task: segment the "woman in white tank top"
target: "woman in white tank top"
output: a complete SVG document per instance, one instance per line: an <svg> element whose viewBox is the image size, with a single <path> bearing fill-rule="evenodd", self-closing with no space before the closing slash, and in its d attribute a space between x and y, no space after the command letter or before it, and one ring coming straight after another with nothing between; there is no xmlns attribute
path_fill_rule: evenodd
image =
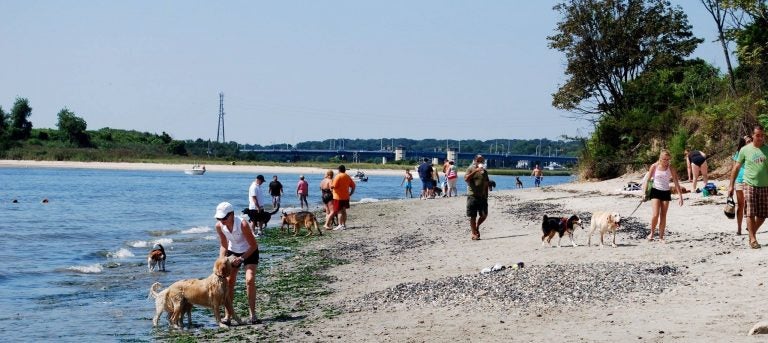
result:
<svg viewBox="0 0 768 343"><path fill-rule="evenodd" d="M259 258L258 244L248 223L235 215L232 205L227 202L222 202L217 206L215 217L217 220L215 228L220 240L220 248L219 257L225 257L234 256L232 264L233 270L227 278L228 285L229 299L234 299L234 291L238 272L241 266L245 266L245 278L246 290L250 315L250 322L253 324L259 322L256 316L255 309L256 290L255 287L255 279ZM223 321L228 322L232 313L226 313L226 317Z"/></svg>
<svg viewBox="0 0 768 343"><path fill-rule="evenodd" d="M653 241L654 233L658 224L660 242L664 243L664 234L666 226L666 216L671 198L671 191L670 182L673 182L679 196L679 205L683 206L683 197L680 191L679 179L675 170L670 167L670 162L671 156L668 150L662 150L660 154L659 160L650 167L648 172L650 176L647 180L653 180L653 186L651 190L649 198L652 205L652 213L650 233L648 237L648 241ZM643 188L643 195L649 186L647 181Z"/></svg>

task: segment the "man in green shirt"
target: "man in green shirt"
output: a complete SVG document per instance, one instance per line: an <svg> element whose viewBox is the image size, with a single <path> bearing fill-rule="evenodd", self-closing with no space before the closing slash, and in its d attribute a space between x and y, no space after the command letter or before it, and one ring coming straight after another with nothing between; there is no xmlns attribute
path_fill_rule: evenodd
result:
<svg viewBox="0 0 768 343"><path fill-rule="evenodd" d="M468 186L467 191L467 199L466 212L468 217L470 217L471 237L472 240L480 240L479 226L486 220L488 213L488 194L489 180L487 172L484 165L485 161L483 155L476 155L472 165L466 171L464 179Z"/></svg>
<svg viewBox="0 0 768 343"><path fill-rule="evenodd" d="M768 146L764 145L765 139L764 127L757 125L753 128L752 137L753 141L740 149L738 158L731 172L730 182L728 192L730 198L733 194L734 190L735 180L742 165L745 165L744 176L744 191L746 207L747 226L749 234L749 243L751 248L758 249L762 246L756 241L756 233L765 220L768 216L768 164Z"/></svg>

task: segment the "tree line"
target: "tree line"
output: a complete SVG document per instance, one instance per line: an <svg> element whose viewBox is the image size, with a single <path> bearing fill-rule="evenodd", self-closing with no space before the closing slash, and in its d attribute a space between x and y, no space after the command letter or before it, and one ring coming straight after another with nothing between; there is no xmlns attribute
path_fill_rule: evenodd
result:
<svg viewBox="0 0 768 343"><path fill-rule="evenodd" d="M686 15L681 8L663 0L568 0L553 7L561 16L554 34L548 38L549 46L565 55L567 62L565 73L566 80L553 95L553 106L594 124L593 134L585 138L580 162L581 176L589 178L609 178L638 167L644 167L656 160L661 149L669 149L673 156L673 166L683 170L683 151L686 147L718 154L722 163L735 151L737 138L750 132L755 123L768 124L768 6L766 0L699 0L710 15L717 37L723 50L726 68L724 72L703 60L687 58L704 39L694 36ZM731 56L736 56L737 66L733 66Z"/></svg>
<svg viewBox="0 0 768 343"><path fill-rule="evenodd" d="M296 161L297 157L292 150L391 150L400 145L409 151L445 151L450 148L466 152L509 154L532 154L563 156L576 156L582 147L578 141L541 139L531 140L512 139L476 140L455 140L391 138L361 139L333 139L301 142L294 145L283 143L269 145L241 144L235 142L219 143L201 139L189 140L175 140L166 131L160 134L130 130L107 128L88 130L86 121L67 108L60 109L56 129L34 128L30 119L33 110L27 98L16 98L13 106L7 115L0 105L0 158L11 159L98 161L132 161L158 159L170 159L207 161ZM286 154L264 155L250 150L284 150ZM312 161L323 162L336 162L340 157L316 157ZM381 163L374 159L360 162ZM415 163L415 161L403 161L403 163Z"/></svg>

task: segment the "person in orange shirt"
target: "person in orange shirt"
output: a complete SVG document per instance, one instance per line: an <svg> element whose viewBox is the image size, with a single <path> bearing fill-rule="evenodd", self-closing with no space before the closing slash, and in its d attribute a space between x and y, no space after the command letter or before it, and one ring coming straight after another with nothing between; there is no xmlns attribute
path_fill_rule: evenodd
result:
<svg viewBox="0 0 768 343"><path fill-rule="evenodd" d="M333 179L331 187L333 194L333 211L326 216L326 223L329 223L329 220L338 214L339 224L332 230L342 230L346 229L346 221L347 215L346 211L349 207L351 197L355 190L356 186L352 178L345 173L346 169L344 165L340 165L338 168L339 173Z"/></svg>

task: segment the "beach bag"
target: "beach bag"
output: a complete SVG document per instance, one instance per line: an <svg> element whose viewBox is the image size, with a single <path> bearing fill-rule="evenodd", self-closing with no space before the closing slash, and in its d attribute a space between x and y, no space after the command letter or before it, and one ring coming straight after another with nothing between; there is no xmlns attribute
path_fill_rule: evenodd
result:
<svg viewBox="0 0 768 343"><path fill-rule="evenodd" d="M647 186L645 194L645 199L648 200L650 199L651 191L653 188L654 183L653 180L656 168L656 164L654 164L649 172L645 174L644 182L647 182Z"/></svg>
<svg viewBox="0 0 768 343"><path fill-rule="evenodd" d="M717 195L717 188L715 184L713 183L707 183L704 188L710 196L711 195Z"/></svg>
<svg viewBox="0 0 768 343"><path fill-rule="evenodd" d="M735 203L732 197L728 197L726 204L724 208L724 213L726 217L730 219L734 219L735 217Z"/></svg>
<svg viewBox="0 0 768 343"><path fill-rule="evenodd" d="M449 179L453 179L457 178L457 174L455 169L454 168L450 168L447 174L447 178Z"/></svg>

